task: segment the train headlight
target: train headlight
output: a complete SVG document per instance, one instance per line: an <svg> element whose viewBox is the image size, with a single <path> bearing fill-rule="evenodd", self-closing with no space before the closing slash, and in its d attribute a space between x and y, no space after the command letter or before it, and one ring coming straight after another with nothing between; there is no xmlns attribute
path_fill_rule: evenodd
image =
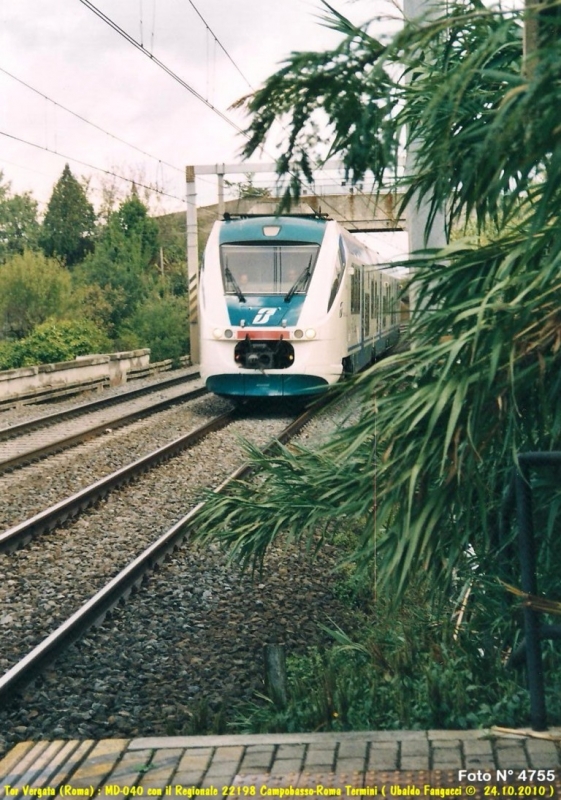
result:
<svg viewBox="0 0 561 800"><path fill-rule="evenodd" d="M294 337L297 339L302 339L304 334L302 330L298 329L297 328L294 332Z"/></svg>
<svg viewBox="0 0 561 800"><path fill-rule="evenodd" d="M224 333L223 329L219 328L215 328L213 331L213 335L216 339L220 339L223 337Z"/></svg>
<svg viewBox="0 0 561 800"><path fill-rule="evenodd" d="M305 334L307 339L313 339L316 337L316 333L315 329L311 328L310 328L306 330Z"/></svg>
<svg viewBox="0 0 561 800"><path fill-rule="evenodd" d="M226 329L224 332L224 334L225 338L230 339L233 337L233 331L230 329Z"/></svg>

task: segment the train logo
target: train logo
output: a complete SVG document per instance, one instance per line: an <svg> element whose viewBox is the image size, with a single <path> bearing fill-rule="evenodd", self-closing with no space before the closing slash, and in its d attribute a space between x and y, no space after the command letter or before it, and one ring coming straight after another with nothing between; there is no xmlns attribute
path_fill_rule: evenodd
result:
<svg viewBox="0 0 561 800"><path fill-rule="evenodd" d="M270 308L265 307L260 309L257 315L253 319L251 324L256 325L263 324L267 324L272 316L280 309L276 308L278 307Z"/></svg>

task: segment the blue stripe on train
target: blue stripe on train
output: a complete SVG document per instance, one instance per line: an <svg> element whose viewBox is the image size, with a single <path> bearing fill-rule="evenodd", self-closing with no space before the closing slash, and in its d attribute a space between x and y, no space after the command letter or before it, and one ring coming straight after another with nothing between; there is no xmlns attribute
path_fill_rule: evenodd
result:
<svg viewBox="0 0 561 800"><path fill-rule="evenodd" d="M218 395L246 397L269 397L280 396L289 397L316 394L326 390L329 382L317 376L299 375L266 374L258 372L254 374L232 374L216 375L208 378L205 385L209 391Z"/></svg>

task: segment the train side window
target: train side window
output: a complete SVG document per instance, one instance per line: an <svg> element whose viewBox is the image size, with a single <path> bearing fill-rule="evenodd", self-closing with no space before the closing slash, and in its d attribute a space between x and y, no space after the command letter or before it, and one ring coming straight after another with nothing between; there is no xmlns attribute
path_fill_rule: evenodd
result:
<svg viewBox="0 0 561 800"><path fill-rule="evenodd" d="M334 277L329 298L327 310L331 308L340 287L346 264L346 257L342 237L340 237L339 241L338 254L335 265Z"/></svg>
<svg viewBox="0 0 561 800"><path fill-rule="evenodd" d="M350 314L360 314L361 305L360 300L361 272L358 265L353 265L354 271L351 277L351 293Z"/></svg>

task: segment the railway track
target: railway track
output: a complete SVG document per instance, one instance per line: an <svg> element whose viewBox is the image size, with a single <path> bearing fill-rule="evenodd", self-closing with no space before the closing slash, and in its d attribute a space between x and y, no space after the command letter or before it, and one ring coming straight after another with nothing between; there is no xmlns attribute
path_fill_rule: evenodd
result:
<svg viewBox="0 0 561 800"><path fill-rule="evenodd" d="M203 386L189 387L189 383L199 377L197 372L187 376L177 377L61 411L42 416L0 429L0 474L37 461L53 454L112 431L153 414L158 413L178 404L192 400L207 393ZM156 391L160 395L156 401L151 398Z"/></svg>
<svg viewBox="0 0 561 800"><path fill-rule="evenodd" d="M13 693L31 680L38 674L72 642L81 637L91 626L100 622L109 611L130 594L132 590L139 587L149 572L157 566L187 538L203 503L194 503L190 511L185 513L137 555L65 621L8 670L0 680L0 698L7 700L13 697ZM287 441L303 427L318 410L316 406L295 419L277 435L274 441ZM246 474L249 470L248 465L234 469L214 490L221 491L229 482ZM232 415L222 415L220 419L213 422L221 427L232 422ZM29 534L13 533L12 542ZM247 420L247 429L255 429L255 421ZM200 431L195 431L199 438L205 434ZM83 497L78 503L85 503ZM164 477L162 485L167 482Z"/></svg>
<svg viewBox="0 0 561 800"><path fill-rule="evenodd" d="M127 388L129 384L105 390L103 396L95 400L76 404L76 397L65 402L53 401L57 408L55 412L30 416L30 412L37 407L26 405L21 409L4 410L2 421L12 418L19 420L23 414L24 419L7 425L0 428L0 440L4 440L60 421L98 409L121 403L125 400L153 393L161 389L195 380L201 376L199 372L194 366L177 371L171 376L153 378L139 387L133 389Z"/></svg>
<svg viewBox="0 0 561 800"><path fill-rule="evenodd" d="M26 545L34 538L65 523L90 507L116 489L194 444L209 434L231 423L235 417L234 412L228 412L215 418L206 424L110 474L18 524L0 533L0 553L9 553Z"/></svg>

